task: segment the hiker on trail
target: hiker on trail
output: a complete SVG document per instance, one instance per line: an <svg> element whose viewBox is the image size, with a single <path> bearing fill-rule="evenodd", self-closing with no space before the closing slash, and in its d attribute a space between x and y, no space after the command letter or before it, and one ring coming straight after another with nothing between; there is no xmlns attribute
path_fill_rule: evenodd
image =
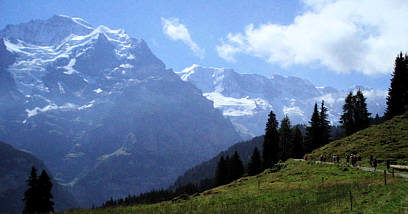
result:
<svg viewBox="0 0 408 214"><path fill-rule="evenodd" d="M356 156L354 155L352 155L351 159L352 157L352 164L354 168L356 165Z"/></svg>
<svg viewBox="0 0 408 214"><path fill-rule="evenodd" d="M386 163L387 169L389 172L390 166L390 160L387 160Z"/></svg>
<svg viewBox="0 0 408 214"><path fill-rule="evenodd" d="M374 156L370 155L370 166L373 166L373 157Z"/></svg>
<svg viewBox="0 0 408 214"><path fill-rule="evenodd" d="M377 159L375 157L374 162L374 171L376 171L377 165Z"/></svg>
<svg viewBox="0 0 408 214"><path fill-rule="evenodd" d="M346 153L346 161L349 165L350 159L350 155L347 155Z"/></svg>
<svg viewBox="0 0 408 214"><path fill-rule="evenodd" d="M340 156L337 156L337 162L339 165L340 160Z"/></svg>

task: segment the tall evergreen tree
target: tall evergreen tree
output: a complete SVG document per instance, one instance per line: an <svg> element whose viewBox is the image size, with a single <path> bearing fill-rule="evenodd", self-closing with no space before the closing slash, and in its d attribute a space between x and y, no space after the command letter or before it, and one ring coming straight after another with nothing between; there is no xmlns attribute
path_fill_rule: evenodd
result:
<svg viewBox="0 0 408 214"><path fill-rule="evenodd" d="M225 159L226 169L226 178L224 182L225 182L225 184L229 183L233 180L231 171L232 167L232 163L230 157L227 155Z"/></svg>
<svg viewBox="0 0 408 214"><path fill-rule="evenodd" d="M39 211L39 206L40 204L38 198L39 193L38 180L37 173L37 169L33 166L29 177L26 181L27 185L28 185L28 189L25 191L23 201L25 202L25 206L23 212L24 213L35 213Z"/></svg>
<svg viewBox="0 0 408 214"><path fill-rule="evenodd" d="M317 105L315 102L314 109L310 122L308 123L311 125L306 128L306 135L305 152L310 152L314 149L318 147L320 138L319 136L320 134L320 117Z"/></svg>
<svg viewBox="0 0 408 214"><path fill-rule="evenodd" d="M248 173L250 176L255 175L261 172L262 172L262 164L260 154L256 146L251 157L250 161L248 165Z"/></svg>
<svg viewBox="0 0 408 214"><path fill-rule="evenodd" d="M370 120L369 116L372 114L368 112L367 108L366 99L363 94L360 90L358 90L355 96L355 109L354 107L355 114L354 112L355 120L355 125L356 131L362 130L363 129L368 128Z"/></svg>
<svg viewBox="0 0 408 214"><path fill-rule="evenodd" d="M319 140L318 147L320 147L329 143L330 139L330 122L326 119L328 118L327 109L324 104L324 100L322 100L321 105L321 107L319 117L319 121L320 131L319 135L320 135Z"/></svg>
<svg viewBox="0 0 408 214"><path fill-rule="evenodd" d="M291 155L290 153L291 151L291 141L292 143L291 127L289 118L285 115L281 122L281 126L279 130L279 141L280 155L280 159L284 161L288 159Z"/></svg>
<svg viewBox="0 0 408 214"><path fill-rule="evenodd" d="M366 128L369 126L370 118L369 119L370 114L367 109L366 99L363 94L359 89L354 97L351 91L345 100L345 104L343 106L343 113L341 117L340 122L345 130L346 135L350 135L358 131Z"/></svg>
<svg viewBox="0 0 408 214"><path fill-rule="evenodd" d="M355 132L356 128L355 127L354 113L355 113L354 109L355 103L355 98L352 93L351 91L345 99L345 103L343 106L343 114L341 115L340 122L341 123L343 128L345 129L346 135L350 135Z"/></svg>
<svg viewBox="0 0 408 214"><path fill-rule="evenodd" d="M241 177L244 173L244 169L243 164L241 160L239 155L238 154L236 150L234 154L231 158L231 169L229 170L231 174L230 177L231 177L231 181L235 180Z"/></svg>
<svg viewBox="0 0 408 214"><path fill-rule="evenodd" d="M292 142L293 148L292 146L292 151L291 153L293 158L302 158L305 153L304 154L303 141L303 133L302 135L300 128L299 130L299 126L296 126L294 129L293 140L293 144Z"/></svg>
<svg viewBox="0 0 408 214"><path fill-rule="evenodd" d="M223 155L221 157L218 163L216 171L216 184L217 186L226 184L227 182L227 175L228 171L226 162Z"/></svg>
<svg viewBox="0 0 408 214"><path fill-rule="evenodd" d="M268 116L268 120L266 124L264 140L263 147L263 168L269 168L271 167L278 162L279 158L279 140L278 127L278 123L276 119L276 115L271 111Z"/></svg>
<svg viewBox="0 0 408 214"><path fill-rule="evenodd" d="M407 110L408 104L408 83L407 85L408 79L408 55L403 56L402 51L395 60L394 71L391 80L390 88L388 89L387 104L387 109L385 115L385 119L390 119L395 116L402 114Z"/></svg>
<svg viewBox="0 0 408 214"><path fill-rule="evenodd" d="M53 207L55 203L50 200L54 197L51 193L52 187L53 185L50 178L44 169L42 172L38 180L39 194L38 198L39 202L39 213L47 213L55 211Z"/></svg>

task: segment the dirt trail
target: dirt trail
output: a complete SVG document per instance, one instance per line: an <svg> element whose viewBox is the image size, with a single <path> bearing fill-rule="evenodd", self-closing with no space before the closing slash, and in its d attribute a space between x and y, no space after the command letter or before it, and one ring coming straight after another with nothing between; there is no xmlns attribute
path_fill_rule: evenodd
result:
<svg viewBox="0 0 408 214"><path fill-rule="evenodd" d="M364 167L357 166L352 168L356 168L366 171L374 172L383 173L383 170L379 169L375 170L375 168L365 167ZM395 176L397 176L401 177L406 178L408 179L408 174L394 173ZM336 163L330 162L325 162L319 161L315 161L316 163L320 163L333 165ZM306 161L303 159L293 159L296 161ZM392 173L391 172L387 172L388 175L392 175Z"/></svg>

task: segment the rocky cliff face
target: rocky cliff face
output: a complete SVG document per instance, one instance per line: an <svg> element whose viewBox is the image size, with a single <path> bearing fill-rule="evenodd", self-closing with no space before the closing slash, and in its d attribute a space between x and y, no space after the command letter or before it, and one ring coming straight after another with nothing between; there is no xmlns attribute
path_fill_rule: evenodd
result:
<svg viewBox="0 0 408 214"><path fill-rule="evenodd" d="M110 197L118 197L167 186L180 174L193 165L208 159L240 139L230 122L222 116L221 112L213 108L213 103L205 98L198 89L190 83L184 82L171 70L165 68L165 64L155 57L143 40L131 38L122 30L112 30L105 26L93 27L81 19L62 16L55 16L47 20L35 20L28 23L8 26L1 31L0 60L10 59L7 64L1 67L0 82L7 82L9 87L0 87L0 111L8 116L0 119L0 139L11 142L17 147L30 151L44 161L59 181L69 187L82 205L99 204Z"/></svg>

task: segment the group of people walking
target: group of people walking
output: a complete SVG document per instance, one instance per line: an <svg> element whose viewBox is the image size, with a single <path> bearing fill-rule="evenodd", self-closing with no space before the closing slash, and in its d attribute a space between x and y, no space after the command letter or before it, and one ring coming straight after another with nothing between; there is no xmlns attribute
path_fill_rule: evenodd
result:
<svg viewBox="0 0 408 214"><path fill-rule="evenodd" d="M327 155L320 155L320 161L323 162L327 162L340 163L340 156L335 154L331 154ZM349 164L351 163L354 167L356 166L358 162L362 161L362 157L359 155L351 154L347 154L345 155L346 163ZM377 159L370 155L370 166L374 167L376 170L377 166Z"/></svg>

